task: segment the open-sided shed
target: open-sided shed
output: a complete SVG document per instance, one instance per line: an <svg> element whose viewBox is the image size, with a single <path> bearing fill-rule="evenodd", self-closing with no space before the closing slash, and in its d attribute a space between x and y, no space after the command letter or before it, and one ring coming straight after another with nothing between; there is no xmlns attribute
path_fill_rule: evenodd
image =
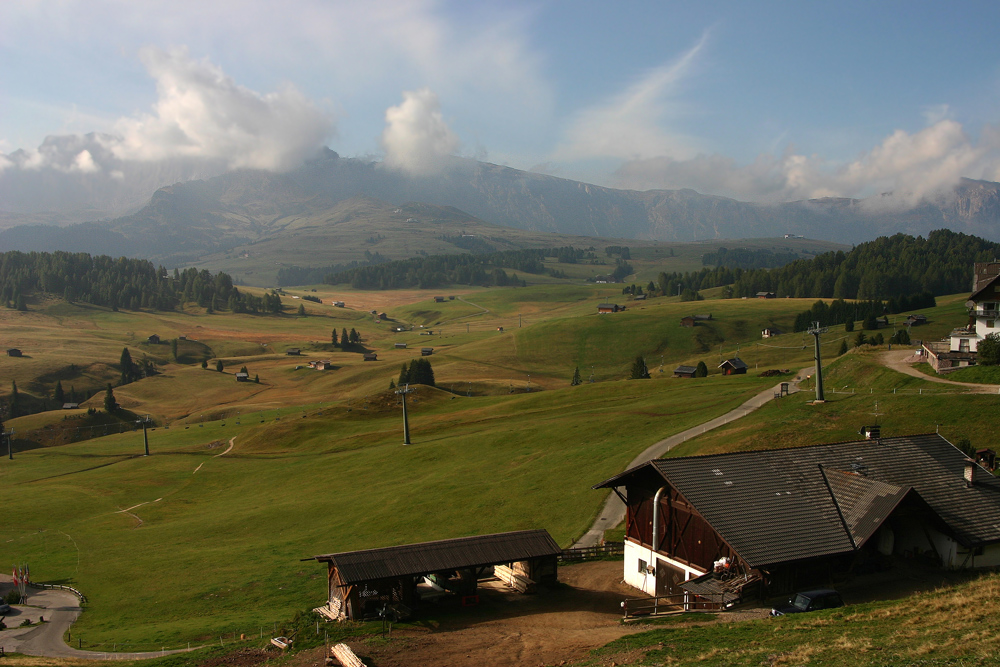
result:
<svg viewBox="0 0 1000 667"><path fill-rule="evenodd" d="M353 620L374 617L386 606L403 605L412 609L420 605L418 585L427 580L436 587L465 597L475 597L478 579L492 566L508 566L521 577L540 583L554 583L557 579L557 560L562 551L546 530L527 530L341 553L314 556L315 560L328 564L328 607L332 615L342 615Z"/></svg>

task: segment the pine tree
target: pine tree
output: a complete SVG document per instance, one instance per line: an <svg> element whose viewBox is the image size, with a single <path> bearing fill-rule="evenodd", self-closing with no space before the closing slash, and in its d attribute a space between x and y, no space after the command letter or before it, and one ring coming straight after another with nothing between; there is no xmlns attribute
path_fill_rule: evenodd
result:
<svg viewBox="0 0 1000 667"><path fill-rule="evenodd" d="M866 344L868 341L866 336L863 331L859 331L856 336L854 340L854 347L859 347Z"/></svg>
<svg viewBox="0 0 1000 667"><path fill-rule="evenodd" d="M397 382L398 386L404 386L409 383L409 373L406 362L403 362L399 377Z"/></svg>
<svg viewBox="0 0 1000 667"><path fill-rule="evenodd" d="M255 383L259 384L259 375L257 374L255 374L254 381Z"/></svg>
<svg viewBox="0 0 1000 667"><path fill-rule="evenodd" d="M127 348L123 348L120 360L120 385L126 385L136 380L138 376L137 369Z"/></svg>
<svg viewBox="0 0 1000 667"><path fill-rule="evenodd" d="M171 348L172 356L176 362L178 358L178 339L174 337L171 341Z"/></svg>
<svg viewBox="0 0 1000 667"><path fill-rule="evenodd" d="M206 360L204 360L201 362L201 366L203 369L207 369L208 367L208 361Z"/></svg>
<svg viewBox="0 0 1000 667"><path fill-rule="evenodd" d="M15 379L12 383L12 389L10 401L10 415L12 418L20 416L19 394Z"/></svg>
<svg viewBox="0 0 1000 667"><path fill-rule="evenodd" d="M239 372L242 373L249 375L248 374L248 369L246 365L242 366Z"/></svg>
<svg viewBox="0 0 1000 667"><path fill-rule="evenodd" d="M695 370L694 377L707 377L708 373L707 365L703 361L699 361L697 365Z"/></svg>
<svg viewBox="0 0 1000 667"><path fill-rule="evenodd" d="M337 346L338 344L338 340L337 333L336 329L333 329L331 333L331 342L333 346Z"/></svg>
<svg viewBox="0 0 1000 667"><path fill-rule="evenodd" d="M571 381L571 386L577 386L582 383L582 379L580 373L579 367L576 367Z"/></svg>
<svg viewBox="0 0 1000 667"><path fill-rule="evenodd" d="M641 355L636 357L631 369L630 379L648 379L650 376L643 357Z"/></svg>
<svg viewBox="0 0 1000 667"><path fill-rule="evenodd" d="M297 311L297 315L301 317L305 317L306 316L306 312L304 306L304 304L300 304Z"/></svg>
<svg viewBox="0 0 1000 667"><path fill-rule="evenodd" d="M113 392L112 385L108 382L104 399L104 408L107 413L111 414L117 411L118 405Z"/></svg>
<svg viewBox="0 0 1000 667"><path fill-rule="evenodd" d="M54 399L60 407L65 403L65 393L61 384L61 381L57 381L54 391Z"/></svg>
<svg viewBox="0 0 1000 667"><path fill-rule="evenodd" d="M392 390L396 389L396 385L394 381L391 378L390 380L389 389Z"/></svg>
<svg viewBox="0 0 1000 667"><path fill-rule="evenodd" d="M352 328L349 335L349 340L352 345L358 344L360 341L360 334Z"/></svg>
<svg viewBox="0 0 1000 667"><path fill-rule="evenodd" d="M224 370L224 366L222 361L217 359L215 367L217 372L221 372Z"/></svg>
<svg viewBox="0 0 1000 667"><path fill-rule="evenodd" d="M846 353L847 353L848 349L847 342L845 338L844 340L842 340L840 348L838 350L837 355L840 356Z"/></svg>
<svg viewBox="0 0 1000 667"><path fill-rule="evenodd" d="M342 349L348 348L350 342L347 330L348 329L344 328L342 330L341 340L340 344Z"/></svg>

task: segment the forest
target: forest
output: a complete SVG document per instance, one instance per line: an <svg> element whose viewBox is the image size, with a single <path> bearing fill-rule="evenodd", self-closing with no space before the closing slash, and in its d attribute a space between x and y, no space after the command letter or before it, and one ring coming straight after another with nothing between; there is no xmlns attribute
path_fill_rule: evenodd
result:
<svg viewBox="0 0 1000 667"><path fill-rule="evenodd" d="M26 296L33 293L44 293L61 296L69 302L79 302L118 309L171 311L186 303L195 303L211 312L224 309L236 312L256 313L281 312L280 296L269 294L259 297L239 292L229 275L190 268L172 273L145 260L57 251L52 253L10 251L0 254L0 303L19 310L27 310Z"/></svg>

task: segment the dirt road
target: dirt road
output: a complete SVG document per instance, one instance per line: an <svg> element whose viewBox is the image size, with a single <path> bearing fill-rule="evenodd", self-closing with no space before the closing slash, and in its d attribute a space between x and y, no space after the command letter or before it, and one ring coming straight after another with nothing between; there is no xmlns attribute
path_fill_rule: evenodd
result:
<svg viewBox="0 0 1000 667"><path fill-rule="evenodd" d="M914 368L912 364L923 361L924 359L913 355L911 350L901 350L899 351L887 351L879 354L879 362L894 371L931 382L949 385L967 390L971 393L996 394L1000 393L1000 385L965 383L948 380L928 375Z"/></svg>

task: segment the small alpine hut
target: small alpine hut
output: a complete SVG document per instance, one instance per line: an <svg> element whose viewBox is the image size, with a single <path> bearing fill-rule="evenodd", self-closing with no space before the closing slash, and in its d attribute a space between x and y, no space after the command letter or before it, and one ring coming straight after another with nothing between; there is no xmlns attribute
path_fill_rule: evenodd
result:
<svg viewBox="0 0 1000 667"><path fill-rule="evenodd" d="M598 314L608 314L620 312L625 310L627 308L624 306L620 306L616 304L606 303L598 305Z"/></svg>
<svg viewBox="0 0 1000 667"><path fill-rule="evenodd" d="M291 356L300 356L301 352L300 348L288 348L286 351L286 355Z"/></svg>
<svg viewBox="0 0 1000 667"><path fill-rule="evenodd" d="M680 365L673 371L673 376L679 378L694 378L697 368L693 366Z"/></svg>
<svg viewBox="0 0 1000 667"><path fill-rule="evenodd" d="M238 372L234 375L237 382L249 382L249 377L248 373L244 372Z"/></svg>
<svg viewBox="0 0 1000 667"><path fill-rule="evenodd" d="M6 350L7 356L12 357L22 357L22 351L17 348L10 348Z"/></svg>
<svg viewBox="0 0 1000 667"><path fill-rule="evenodd" d="M775 292L767 291L761 291L756 293L756 298L761 299L771 299L776 298Z"/></svg>
<svg viewBox="0 0 1000 667"><path fill-rule="evenodd" d="M378 361L377 353L371 352L367 352L369 353L364 353L363 357L363 361Z"/></svg>
<svg viewBox="0 0 1000 667"><path fill-rule="evenodd" d="M729 359L718 366L722 371L724 375L746 374L748 369L747 364L737 357Z"/></svg>
<svg viewBox="0 0 1000 667"><path fill-rule="evenodd" d="M148 336L147 341L148 344L160 344L160 338L157 334L153 334L153 335Z"/></svg>
<svg viewBox="0 0 1000 667"><path fill-rule="evenodd" d="M422 347L421 350L421 356L429 356L433 355L434 348L432 347Z"/></svg>
<svg viewBox="0 0 1000 667"><path fill-rule="evenodd" d="M561 549L545 529L520 531L451 539L376 549L313 556L314 560L328 564L328 603L319 609L325 616L358 620L375 617L388 605L398 613L418 609L422 601L450 594L460 596L464 606L478 602L477 581L492 569L505 571L521 585L526 582L552 584L557 583L557 564Z"/></svg>

